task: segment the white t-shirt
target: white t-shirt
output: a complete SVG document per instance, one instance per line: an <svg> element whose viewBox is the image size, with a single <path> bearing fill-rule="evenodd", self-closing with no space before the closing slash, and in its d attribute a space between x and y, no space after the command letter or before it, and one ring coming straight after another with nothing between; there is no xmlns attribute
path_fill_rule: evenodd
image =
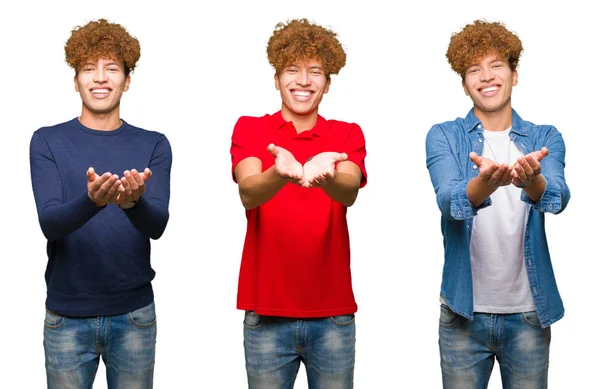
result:
<svg viewBox="0 0 600 389"><path fill-rule="evenodd" d="M524 234L530 205L520 200L521 190L511 184L499 188L491 195L492 205L480 210L474 218L470 247L473 284L474 312L480 312L505 314L531 311L535 310L535 304L531 293L524 260ZM510 129L503 131L484 131L484 142L482 156L498 163L505 163L511 166L524 154L514 145L509 136Z"/></svg>

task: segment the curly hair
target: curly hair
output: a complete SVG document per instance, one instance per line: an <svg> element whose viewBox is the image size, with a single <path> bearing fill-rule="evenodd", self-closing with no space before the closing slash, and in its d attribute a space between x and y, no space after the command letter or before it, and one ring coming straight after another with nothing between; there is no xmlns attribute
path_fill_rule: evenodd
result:
<svg viewBox="0 0 600 389"><path fill-rule="evenodd" d="M297 62L305 62L313 58L319 58L323 63L325 75L329 78L331 74L337 74L346 62L346 54L341 44L336 37L337 33L315 24L311 24L307 19L297 19L295 20L288 20L287 24L281 23L277 24L273 33L268 42L267 49L268 62L275 68L277 75L289 64Z"/></svg>
<svg viewBox="0 0 600 389"><path fill-rule="evenodd" d="M510 67L513 71L517 68L520 56L523 49L521 41L515 33L507 30L503 23L499 22L488 22L484 20L477 20L472 24L466 25L461 32L452 34L446 56L453 70L457 73L464 79L467 69L472 65L490 53L494 53L508 61Z"/></svg>
<svg viewBox="0 0 600 389"><path fill-rule="evenodd" d="M123 26L115 23L110 23L104 19L90 22L83 27L79 26L74 28L70 37L65 45L65 61L77 72L81 66L90 61L95 62L101 58L107 58L122 61L124 65L126 75L133 71L140 56L140 45L138 40L130 35Z"/></svg>

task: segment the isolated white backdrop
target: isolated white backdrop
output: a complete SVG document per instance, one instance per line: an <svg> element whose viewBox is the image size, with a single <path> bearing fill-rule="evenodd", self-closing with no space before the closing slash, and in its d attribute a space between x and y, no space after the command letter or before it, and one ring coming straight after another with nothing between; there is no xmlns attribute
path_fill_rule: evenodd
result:
<svg viewBox="0 0 600 389"><path fill-rule="evenodd" d="M235 308L238 271L246 221L230 172L229 146L232 127L240 115L261 115L278 111L280 104L264 48L276 22L303 16L335 30L347 51L347 65L334 79L319 111L324 117L360 123L367 140L369 182L348 214L351 232L353 281L358 307L355 388L441 388L437 339L438 297L443 259L439 214L425 164L424 137L433 124L467 114L471 104L444 58L450 35L475 19L502 20L522 38L525 50L521 60L519 84L513 91L513 105L525 120L554 125L562 132L567 146L567 179L572 191L572 200L563 215L547 217L547 230L555 269L567 316L553 326L550 371L550 388L588 388L594 385L597 367L594 356L600 345L594 326L598 322L597 300L599 213L594 197L598 190L595 154L600 138L598 120L598 22L587 2L509 1L427 1L403 3L380 1L290 1L152 2L107 0L102 2L60 1L23 1L0 5L1 167L5 170L0 192L2 208L0 243L0 388L44 388L45 376L42 337L45 291L45 241L38 225L29 176L28 146L31 134L39 127L63 122L80 114L80 100L72 85L73 71L65 64L63 47L73 27L103 17L122 24L141 41L142 57L122 101L122 118L135 125L167 134L173 149L171 216L165 235L152 246L152 262L157 274L154 284L159 326L155 375L155 388L246 388L242 335L242 313ZM104 370L101 366L94 388L106 388ZM489 388L501 388L496 367ZM306 380L301 369L296 388L306 388Z"/></svg>

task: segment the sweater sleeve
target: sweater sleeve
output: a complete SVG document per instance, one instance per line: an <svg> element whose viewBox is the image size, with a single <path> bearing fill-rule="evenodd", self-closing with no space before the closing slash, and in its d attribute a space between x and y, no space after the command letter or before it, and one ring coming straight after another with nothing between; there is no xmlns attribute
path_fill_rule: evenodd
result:
<svg viewBox="0 0 600 389"><path fill-rule="evenodd" d="M163 134L155 147L148 167L152 172L152 176L148 181L146 191L139 199L135 206L124 211L131 222L138 230L153 239L158 239L163 233L166 227L169 217L168 209L170 196L170 174L172 162L172 154L170 145L166 137Z"/></svg>
<svg viewBox="0 0 600 389"><path fill-rule="evenodd" d="M30 166L33 191L39 220L42 231L46 238L50 241L58 240L75 231L81 227L96 214L104 208L96 205L85 192L69 201L65 202L63 197L62 180L52 152L45 139L36 132L32 137L30 145ZM85 172L82 172L81 180L86 180Z"/></svg>

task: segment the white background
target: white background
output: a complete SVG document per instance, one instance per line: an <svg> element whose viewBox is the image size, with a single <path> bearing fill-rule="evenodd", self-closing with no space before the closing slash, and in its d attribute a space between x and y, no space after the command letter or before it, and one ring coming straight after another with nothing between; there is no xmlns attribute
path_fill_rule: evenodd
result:
<svg viewBox="0 0 600 389"><path fill-rule="evenodd" d="M347 65L334 79L321 105L321 116L359 123L367 139L369 182L348 214L351 232L353 283L358 306L355 388L442 388L437 342L438 298L443 260L439 213L425 163L425 136L432 124L465 116L472 104L444 58L450 35L475 19L500 20L521 37L525 50L521 59L519 85L513 89L513 105L524 119L540 124L553 124L562 132L567 148L566 178L573 196L564 214L545 218L557 281L566 307L566 316L551 328L550 388L591 388L597 380L597 301L599 213L595 197L599 189L594 153L600 140L597 117L600 27L590 2L578 1L470 1L389 3L382 1L242 1L184 2L173 0L156 3L106 0L101 2L4 2L0 10L1 166L4 170L0 193L2 206L0 243L0 388L45 388L43 341L45 241L38 225L30 181L28 151L30 136L38 127L59 123L80 115L80 99L72 84L73 71L65 64L63 47L73 27L103 17L123 25L141 41L142 56L128 92L123 96L121 116L133 125L167 134L173 149L171 216L165 235L152 245L159 332L155 373L155 388L245 388L246 384L242 339L242 312L235 310L238 271L245 229L244 212L230 174L230 135L238 116L274 113L281 105L266 56L266 44L276 23L303 16L335 30L347 51ZM104 369L101 365L94 388L105 388ZM501 388L496 366L489 388ZM307 387L303 367L295 387Z"/></svg>

